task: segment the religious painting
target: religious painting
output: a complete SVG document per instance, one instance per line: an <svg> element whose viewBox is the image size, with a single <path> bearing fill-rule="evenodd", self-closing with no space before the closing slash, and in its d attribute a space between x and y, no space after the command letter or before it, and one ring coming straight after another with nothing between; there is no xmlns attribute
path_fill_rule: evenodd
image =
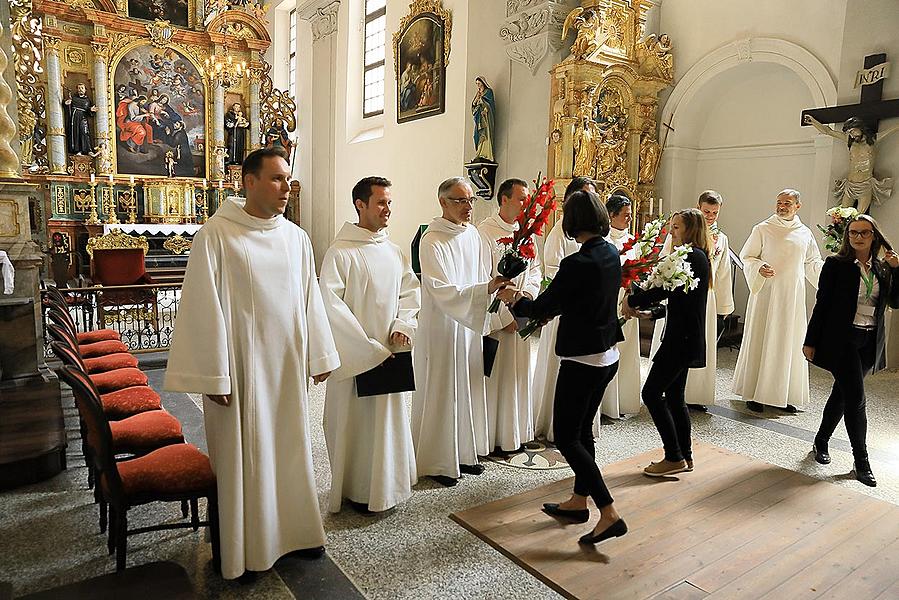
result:
<svg viewBox="0 0 899 600"><path fill-rule="evenodd" d="M451 14L443 9L439 0L413 0L412 13L403 18L393 40L396 59L397 103L397 122L400 123L445 113L446 69L450 52Z"/></svg>
<svg viewBox="0 0 899 600"><path fill-rule="evenodd" d="M118 174L152 175L168 177L206 177L205 145L206 133L205 90L203 80L195 65L183 55L171 48L158 49L147 45L137 47L126 53L116 65L113 78L115 135L115 152Z"/></svg>
<svg viewBox="0 0 899 600"><path fill-rule="evenodd" d="M190 11L189 0L128 0L128 13L129 17L150 21L162 20L169 21L171 24L187 28L189 24L189 15Z"/></svg>

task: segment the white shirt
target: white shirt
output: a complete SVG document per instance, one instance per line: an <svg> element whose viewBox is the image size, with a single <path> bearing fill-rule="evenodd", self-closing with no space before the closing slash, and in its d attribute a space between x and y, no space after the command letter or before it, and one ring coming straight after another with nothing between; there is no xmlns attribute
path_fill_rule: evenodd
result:
<svg viewBox="0 0 899 600"><path fill-rule="evenodd" d="M596 367L603 367L610 366L618 362L620 355L616 345L614 345L606 351L600 353L570 357L562 357L561 360L566 360Z"/></svg>
<svg viewBox="0 0 899 600"><path fill-rule="evenodd" d="M863 270L863 265L857 260L854 261L860 267L860 280L856 313L853 322L854 326L862 328L872 328L876 327L875 313L877 301L879 296L879 283L871 266L870 258L864 265L868 270L868 274L872 279L872 286L870 296L868 292Z"/></svg>

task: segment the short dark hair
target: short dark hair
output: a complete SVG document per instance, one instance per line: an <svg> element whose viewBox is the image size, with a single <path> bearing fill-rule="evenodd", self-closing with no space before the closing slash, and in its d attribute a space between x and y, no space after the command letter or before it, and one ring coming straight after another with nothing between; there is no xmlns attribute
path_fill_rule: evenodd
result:
<svg viewBox="0 0 899 600"><path fill-rule="evenodd" d="M713 190L706 190L699 195L698 204L701 205L705 203L717 205L723 205L723 199L721 195L717 192Z"/></svg>
<svg viewBox="0 0 899 600"><path fill-rule="evenodd" d="M596 189L597 187L595 181L589 177L581 176L576 176L571 181L566 188L563 201L569 197L573 192L580 191L586 186L591 185Z"/></svg>
<svg viewBox="0 0 899 600"><path fill-rule="evenodd" d="M377 176L370 176L362 179L352 188L352 202L355 209L355 200L360 200L367 204L372 194L372 188L376 186L388 188L393 185L388 179ZM358 209L356 209L358 214Z"/></svg>
<svg viewBox="0 0 899 600"><path fill-rule="evenodd" d="M509 178L501 183L497 192L497 202L499 206L502 206L502 197L507 197L511 198L514 186L519 185L526 188L528 185L526 181L516 178Z"/></svg>
<svg viewBox="0 0 899 600"><path fill-rule="evenodd" d="M597 234L604 237L610 233L610 221L608 213L598 194L585 191L574 191L565 202L565 208L563 212L562 228L565 235L569 238L575 239L578 234L585 233Z"/></svg>
<svg viewBox="0 0 899 600"><path fill-rule="evenodd" d="M277 146L265 147L252 151L247 155L242 164L241 180L242 184L246 176L250 174L258 176L262 168L264 159L271 157L279 157L287 161L288 156L285 150Z"/></svg>
<svg viewBox="0 0 899 600"><path fill-rule="evenodd" d="M610 216L617 215L624 207L633 205L632 204L631 200L626 196L622 194L612 194L606 202L605 206Z"/></svg>

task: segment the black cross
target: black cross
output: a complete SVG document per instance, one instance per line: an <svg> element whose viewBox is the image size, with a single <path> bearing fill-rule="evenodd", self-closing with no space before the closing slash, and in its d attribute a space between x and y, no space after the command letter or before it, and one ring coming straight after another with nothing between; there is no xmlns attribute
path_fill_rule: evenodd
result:
<svg viewBox="0 0 899 600"><path fill-rule="evenodd" d="M807 113L822 123L843 123L851 117L859 117L870 127L872 132L877 132L880 120L899 116L899 99L887 100L882 100L883 84L883 79L875 83L862 86L860 102L855 104L804 110L801 115L801 124L805 126L804 117ZM880 53L866 56L864 62L864 68L868 69L886 63L886 53Z"/></svg>

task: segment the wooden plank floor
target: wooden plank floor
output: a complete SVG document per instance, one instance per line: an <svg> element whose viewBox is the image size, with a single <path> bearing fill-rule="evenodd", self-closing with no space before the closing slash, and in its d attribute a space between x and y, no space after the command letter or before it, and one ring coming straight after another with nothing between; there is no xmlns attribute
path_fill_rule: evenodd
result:
<svg viewBox="0 0 899 600"><path fill-rule="evenodd" d="M697 470L671 478L654 479L643 476L639 470L661 454L658 450L607 466L602 471L630 533L592 548L579 546L576 539L594 526L599 514L594 509L590 524L566 524L541 512L542 502L566 500L574 482L571 478L453 514L452 518L565 597L583 599L731 600L763 598L767 600L818 598L857 600L899 598L899 507L847 489L700 442L694 449Z"/></svg>

